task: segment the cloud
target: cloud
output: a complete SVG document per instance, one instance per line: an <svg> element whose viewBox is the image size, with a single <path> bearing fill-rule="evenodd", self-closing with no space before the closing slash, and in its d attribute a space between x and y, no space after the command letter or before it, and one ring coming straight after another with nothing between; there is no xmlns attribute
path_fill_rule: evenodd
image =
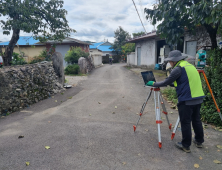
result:
<svg viewBox="0 0 222 170"><path fill-rule="evenodd" d="M118 15L113 18L113 20L118 21L126 19L128 17L126 15L120 14L122 15Z"/></svg>
<svg viewBox="0 0 222 170"><path fill-rule="evenodd" d="M64 4L63 8L69 12L66 17L69 23L69 26L77 31L77 33L72 34L72 37L76 38L80 40L88 41L95 41L97 42L102 41L105 39L109 39L110 43L114 41L114 31L120 26L126 31L130 33L130 34L142 31L144 31L139 18L132 1L128 0L115 1L99 0L101 1L93 0L87 0L83 1L75 0L64 0ZM143 19L144 15L142 14L144 7L148 8L152 7L152 2L148 4L143 3L141 8L138 2L139 1L135 1L136 5L147 31L148 32L152 31L153 27L147 20ZM2 35L0 31L0 41L6 41L10 40L12 34L9 36ZM22 31L20 35L26 35Z"/></svg>
<svg viewBox="0 0 222 170"><path fill-rule="evenodd" d="M95 19L95 16L93 16L88 14L84 14L82 15L78 15L70 16L71 21L72 19L75 20L80 20L82 22L87 21L91 21Z"/></svg>

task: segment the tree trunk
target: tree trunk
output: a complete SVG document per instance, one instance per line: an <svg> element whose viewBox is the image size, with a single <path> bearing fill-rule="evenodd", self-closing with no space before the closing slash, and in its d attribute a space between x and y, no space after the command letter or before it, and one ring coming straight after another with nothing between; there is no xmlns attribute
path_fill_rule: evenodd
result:
<svg viewBox="0 0 222 170"><path fill-rule="evenodd" d="M206 25L204 25L210 37L212 46L211 45L211 49L216 49L218 47L217 42L217 38L216 40L217 36L217 31L218 27L217 25L214 29L211 25L204 24Z"/></svg>
<svg viewBox="0 0 222 170"><path fill-rule="evenodd" d="M16 44L19 38L19 36L20 30L18 29L13 29L13 34L8 46L5 48L5 53L3 57L5 67L6 66L10 66L11 64L13 51Z"/></svg>

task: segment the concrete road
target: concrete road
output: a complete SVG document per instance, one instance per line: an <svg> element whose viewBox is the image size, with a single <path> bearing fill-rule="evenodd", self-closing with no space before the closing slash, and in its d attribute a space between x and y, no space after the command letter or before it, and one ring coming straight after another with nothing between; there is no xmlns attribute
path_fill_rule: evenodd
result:
<svg viewBox="0 0 222 170"><path fill-rule="evenodd" d="M163 124L161 124L162 144L162 149L158 149L157 131L154 108L154 101L150 100L136 132L133 131L133 125L137 122L139 112L144 101L149 91L149 88L144 88L141 77L129 70L125 68L123 64L104 65L104 66L95 70L88 78L76 87L66 91L64 94L58 94L53 98L45 100L24 110L0 119L0 169L3 170L107 170L176 170L195 169L193 164L199 164L199 169L208 169L217 170L222 169L222 164L216 164L212 161L217 160L222 162L221 151L215 146L222 143L221 133L210 128L206 130L207 136L204 149L198 149L192 145L192 153L185 153L175 148L173 144L181 139L180 131L177 132L175 139L171 141L171 133L167 126L166 119L163 119ZM173 113L169 115L170 120L174 125L178 115L175 110L170 110L167 104L168 111ZM25 138L18 139L21 134ZM45 146L50 146L50 149L45 149ZM26 166L27 161L30 165Z"/></svg>

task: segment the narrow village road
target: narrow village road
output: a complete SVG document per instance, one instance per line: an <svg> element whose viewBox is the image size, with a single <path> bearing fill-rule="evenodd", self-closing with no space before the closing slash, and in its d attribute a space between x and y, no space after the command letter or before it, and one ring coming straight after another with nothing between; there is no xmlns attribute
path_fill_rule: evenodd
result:
<svg viewBox="0 0 222 170"><path fill-rule="evenodd" d="M21 112L12 114L4 118L0 119L0 170L91 170L178 170L195 169L193 164L199 164L199 169L208 169L217 170L222 169L221 164L216 164L212 161L217 159L221 161L221 152L217 151L216 144L221 144L221 132L208 131L210 138L206 143L207 148L199 149L192 145L191 149L192 153L185 153L175 148L173 144L181 139L181 135L178 130L174 141L170 141L171 133L168 128L166 118L161 126L162 140L162 149L158 149L157 131L153 100L149 101L136 132L133 131L133 125L137 122L139 112L144 101L149 91L149 88L144 88L142 78L124 67L124 64L114 64L112 65L105 65L93 71L89 78L76 87L66 91L64 95L69 99L57 106L49 108L51 102L60 102L59 96L45 100ZM174 112L168 116L174 125L178 115L176 110L169 110ZM24 138L18 139L19 135L24 135ZM70 93L77 88L76 94ZM50 146L50 149L45 149L45 146ZM31 164L26 166L26 161ZM201 155L202 160L198 159ZM164 119L165 115L161 115Z"/></svg>

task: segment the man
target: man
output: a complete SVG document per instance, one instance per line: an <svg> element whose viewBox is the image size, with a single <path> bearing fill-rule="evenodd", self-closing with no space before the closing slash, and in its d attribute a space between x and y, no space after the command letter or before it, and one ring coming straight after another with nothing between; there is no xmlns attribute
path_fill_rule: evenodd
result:
<svg viewBox="0 0 222 170"><path fill-rule="evenodd" d="M109 63L112 64L112 59L113 59L111 54L109 57Z"/></svg>
<svg viewBox="0 0 222 170"><path fill-rule="evenodd" d="M169 57L164 60L169 62L173 69L170 74L168 78L161 82L157 82L149 81L147 84L148 86L161 87L169 85L175 86L178 98L178 105L177 103L180 118L182 134L182 141L175 144L176 147L186 152L191 152L190 147L192 138L191 125L192 120L192 125L195 133L195 137L193 141L197 148L203 148L202 144L204 141L204 136L202 124L200 118L200 112L201 104L203 101L204 95L203 91L200 77L198 72L195 67L191 64L183 60L187 57L181 55L181 51L176 50L169 52Z"/></svg>

